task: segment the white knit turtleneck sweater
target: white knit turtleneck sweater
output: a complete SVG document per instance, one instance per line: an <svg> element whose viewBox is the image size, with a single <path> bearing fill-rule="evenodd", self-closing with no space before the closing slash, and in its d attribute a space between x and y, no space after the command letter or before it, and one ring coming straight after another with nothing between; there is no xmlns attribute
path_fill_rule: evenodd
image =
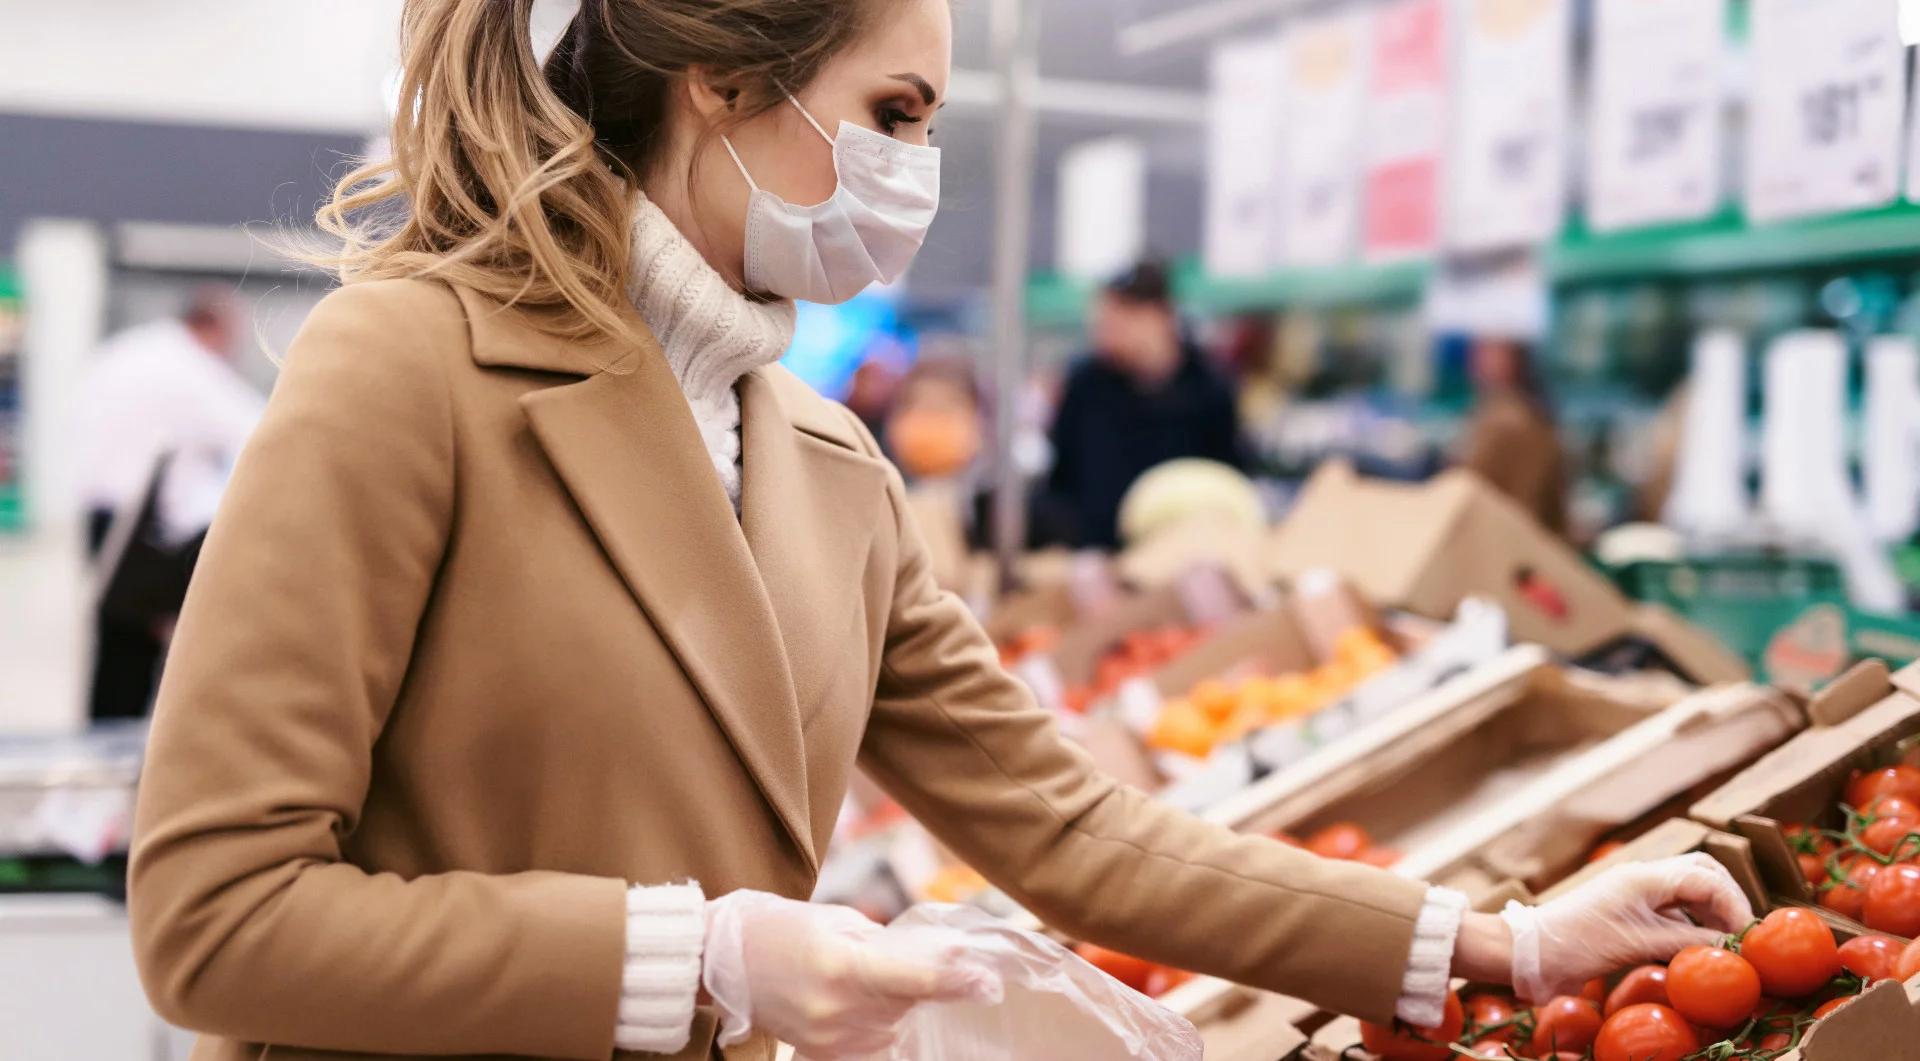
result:
<svg viewBox="0 0 1920 1061"><path fill-rule="evenodd" d="M740 496L740 410L735 385L744 373L779 360L794 336L795 312L792 302L762 303L746 297L716 272L659 207L644 195L638 195L634 220L629 296L663 349L668 364L683 389L717 474L737 509Z"/></svg>

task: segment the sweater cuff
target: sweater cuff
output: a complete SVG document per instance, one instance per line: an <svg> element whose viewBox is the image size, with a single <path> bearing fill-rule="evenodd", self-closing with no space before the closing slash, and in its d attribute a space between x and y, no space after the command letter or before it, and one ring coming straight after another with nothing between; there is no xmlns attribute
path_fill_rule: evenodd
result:
<svg viewBox="0 0 1920 1061"><path fill-rule="evenodd" d="M1468 904L1466 896L1457 890L1431 886L1416 921L1414 937L1408 964L1402 980L1402 993L1396 1005L1396 1017L1417 1028L1438 1027L1444 1019L1446 994L1450 983L1453 956L1457 938Z"/></svg>
<svg viewBox="0 0 1920 1061"><path fill-rule="evenodd" d="M692 883L631 887L627 893L626 953L615 1042L620 1050L662 1053L677 1053L689 1043L699 985L705 924L705 899L699 884Z"/></svg>

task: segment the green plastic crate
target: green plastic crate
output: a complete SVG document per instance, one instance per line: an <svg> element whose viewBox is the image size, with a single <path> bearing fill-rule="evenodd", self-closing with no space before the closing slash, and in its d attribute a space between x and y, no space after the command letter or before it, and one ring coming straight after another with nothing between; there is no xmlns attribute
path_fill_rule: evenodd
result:
<svg viewBox="0 0 1920 1061"><path fill-rule="evenodd" d="M1765 555L1732 555L1679 561L1638 561L1613 570L1614 581L1632 599L1663 605L1720 638L1730 648L1747 659L1757 673L1765 674L1765 652L1775 633L1799 619L1809 608L1823 604L1846 608L1847 598L1840 568L1829 560Z"/></svg>

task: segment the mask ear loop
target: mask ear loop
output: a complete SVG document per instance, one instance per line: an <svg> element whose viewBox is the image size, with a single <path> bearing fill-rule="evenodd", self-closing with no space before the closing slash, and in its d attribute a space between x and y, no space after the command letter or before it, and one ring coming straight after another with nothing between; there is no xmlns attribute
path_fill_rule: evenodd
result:
<svg viewBox="0 0 1920 1061"><path fill-rule="evenodd" d="M751 191L756 192L760 190L737 153L729 138L723 135L722 142L739 171L748 184Z"/></svg>
<svg viewBox="0 0 1920 1061"><path fill-rule="evenodd" d="M835 142L835 138L828 134L812 115L801 105L793 94L788 91L787 98L813 128L831 147Z"/></svg>

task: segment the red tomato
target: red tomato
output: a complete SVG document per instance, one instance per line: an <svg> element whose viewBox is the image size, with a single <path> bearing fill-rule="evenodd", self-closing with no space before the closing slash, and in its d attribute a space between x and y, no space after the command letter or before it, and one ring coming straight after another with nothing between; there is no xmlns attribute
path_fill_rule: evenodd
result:
<svg viewBox="0 0 1920 1061"><path fill-rule="evenodd" d="M1901 953L1896 966L1895 976L1903 981L1908 980L1920 974L1920 939L1908 944Z"/></svg>
<svg viewBox="0 0 1920 1061"><path fill-rule="evenodd" d="M1628 1006L1649 1003L1669 1005L1668 986L1669 973L1666 967L1658 965L1643 965L1628 972L1613 989L1606 999L1603 1012L1607 1017Z"/></svg>
<svg viewBox="0 0 1920 1061"><path fill-rule="evenodd" d="M1833 839L1814 827L1803 824L1793 824L1784 827L1782 831L1793 851L1817 854L1824 856L1836 849L1837 844Z"/></svg>
<svg viewBox="0 0 1920 1061"><path fill-rule="evenodd" d="M1326 858L1344 860L1355 860L1371 846L1371 838L1363 828L1353 822L1340 822L1326 826L1309 837L1306 842L1307 850Z"/></svg>
<svg viewBox="0 0 1920 1061"><path fill-rule="evenodd" d="M1910 938L1920 935L1920 867L1912 864L1897 864L1882 868L1867 887L1863 911L1865 924L1874 930Z"/></svg>
<svg viewBox="0 0 1920 1061"><path fill-rule="evenodd" d="M1624 842L1617 840L1608 840L1597 845L1589 854L1586 861L1590 864L1599 862L1625 846Z"/></svg>
<svg viewBox="0 0 1920 1061"><path fill-rule="evenodd" d="M1581 993L1581 997L1591 1002L1596 1006L1600 1006L1605 1002L1608 992L1604 979L1596 978L1590 980L1584 984Z"/></svg>
<svg viewBox="0 0 1920 1061"><path fill-rule="evenodd" d="M1893 795L1889 795L1876 798L1870 807L1862 809L1877 818L1900 817L1920 818L1920 804L1911 799Z"/></svg>
<svg viewBox="0 0 1920 1061"><path fill-rule="evenodd" d="M1822 893L1819 900L1821 905L1844 916L1857 920L1862 916L1867 889L1881 868L1879 863L1863 855L1840 863L1845 882L1829 882L1833 885Z"/></svg>
<svg viewBox="0 0 1920 1061"><path fill-rule="evenodd" d="M1787 1032L1772 1032L1763 1037L1756 1045L1758 1049L1765 1051L1782 1050L1788 1047L1793 1041L1792 1035Z"/></svg>
<svg viewBox="0 0 1920 1061"><path fill-rule="evenodd" d="M1801 873L1809 885L1817 887L1829 878L1824 856L1803 852L1796 855Z"/></svg>
<svg viewBox="0 0 1920 1061"><path fill-rule="evenodd" d="M1594 1044L1594 1061L1678 1061L1701 1048L1699 1037L1683 1016L1670 1008L1655 1004L1640 1004L1623 1009L1605 1021Z"/></svg>
<svg viewBox="0 0 1920 1061"><path fill-rule="evenodd" d="M1901 943L1886 936L1869 934L1856 937L1841 945L1838 952L1844 969L1871 982L1895 977L1901 955Z"/></svg>
<svg viewBox="0 0 1920 1061"><path fill-rule="evenodd" d="M1079 956L1129 988L1145 993L1148 980L1156 967L1154 963L1089 943L1080 943L1074 949Z"/></svg>
<svg viewBox="0 0 1920 1061"><path fill-rule="evenodd" d="M1744 1022L1759 1003L1761 995L1760 977L1752 965L1738 954L1716 947L1694 946L1680 951L1669 964L1667 988L1672 1008L1692 1022L1712 1028L1731 1028Z"/></svg>
<svg viewBox="0 0 1920 1061"><path fill-rule="evenodd" d="M1497 1037L1491 1037L1475 1041L1467 1048L1475 1055L1487 1061L1508 1061L1513 1056L1508 1049L1505 1041Z"/></svg>
<svg viewBox="0 0 1920 1061"><path fill-rule="evenodd" d="M1831 930L1810 910L1803 908L1786 908L1775 911L1747 931L1741 945L1741 954L1756 970L1767 995L1783 998L1803 997L1821 988L1841 971L1838 948Z"/></svg>
<svg viewBox="0 0 1920 1061"><path fill-rule="evenodd" d="M1826 1001L1814 1010L1813 1017L1817 1020L1824 1018L1833 1012L1853 1001L1856 996L1843 996Z"/></svg>
<svg viewBox="0 0 1920 1061"><path fill-rule="evenodd" d="M1367 1023L1362 1023L1362 1045L1385 1061L1451 1061L1454 1055L1449 1044L1458 1039L1464 1028L1464 1011L1457 994L1450 992L1446 998L1443 1020L1439 1027L1415 1030L1398 1021L1391 1027Z"/></svg>
<svg viewBox="0 0 1920 1061"><path fill-rule="evenodd" d="M1192 979L1193 973L1165 966L1156 965L1148 975L1145 982L1143 993L1151 997L1158 998Z"/></svg>
<svg viewBox="0 0 1920 1061"><path fill-rule="evenodd" d="M1599 1006L1584 997L1558 996L1537 1009L1535 1030L1528 1047L1536 1055L1561 1051L1582 1052L1592 1045L1603 1023Z"/></svg>
<svg viewBox="0 0 1920 1061"><path fill-rule="evenodd" d="M1920 831L1920 817L1892 816L1877 819L1862 828L1859 833L1860 844L1882 855L1894 855L1898 849L1899 857L1908 857L1920 851L1920 840L1910 840L1909 835Z"/></svg>
<svg viewBox="0 0 1920 1061"><path fill-rule="evenodd" d="M1517 1012L1516 1002L1512 998L1496 993L1475 994L1464 1002L1469 1027L1478 1033L1496 1025L1502 1025L1512 1020ZM1495 1032L1485 1034L1482 1041L1510 1042L1516 1031L1511 1027L1504 1027Z"/></svg>
<svg viewBox="0 0 1920 1061"><path fill-rule="evenodd" d="M1858 810L1866 809L1880 796L1896 796L1920 803L1920 769L1905 765L1896 765L1864 772L1856 772L1845 788L1845 803Z"/></svg>

